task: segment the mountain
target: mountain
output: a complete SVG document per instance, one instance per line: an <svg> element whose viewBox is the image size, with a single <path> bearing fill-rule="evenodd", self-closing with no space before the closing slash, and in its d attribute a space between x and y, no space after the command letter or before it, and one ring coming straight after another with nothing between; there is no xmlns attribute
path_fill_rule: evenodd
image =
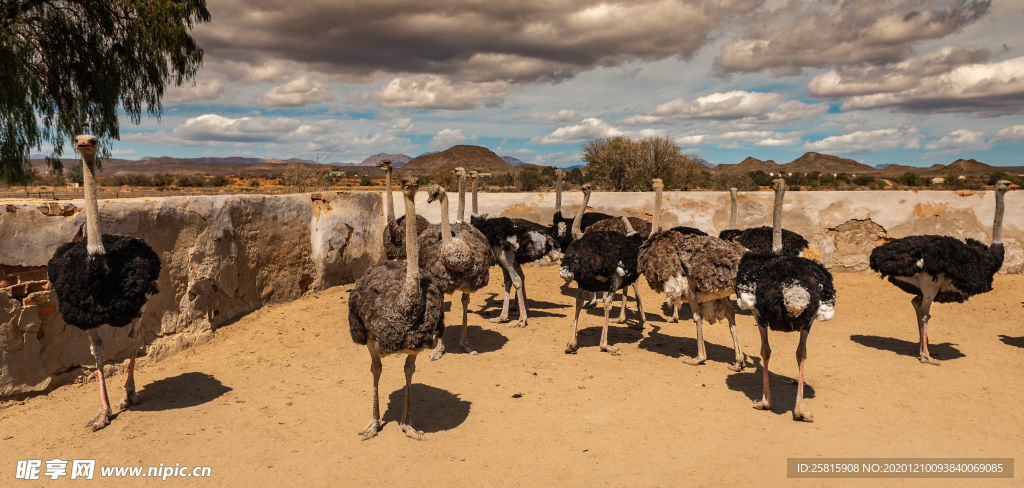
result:
<svg viewBox="0 0 1024 488"><path fill-rule="evenodd" d="M892 163L882 163L874 165L874 168L879 169L885 169L892 165Z"/></svg>
<svg viewBox="0 0 1024 488"><path fill-rule="evenodd" d="M705 159L701 158L698 158L698 162L703 165L709 168L715 168L717 165L711 163Z"/></svg>
<svg viewBox="0 0 1024 488"><path fill-rule="evenodd" d="M412 157L402 154L379 153L368 157L356 165L359 166L376 166L382 159L389 159L392 163L393 168L400 168L412 159Z"/></svg>
<svg viewBox="0 0 1024 488"><path fill-rule="evenodd" d="M433 175L443 170L449 170L458 167L463 167L469 170L494 173L504 173L512 170L512 166L507 162L485 147L470 145L456 145L444 151L423 155L411 160L394 173L398 175Z"/></svg>
<svg viewBox="0 0 1024 488"><path fill-rule="evenodd" d="M989 174L999 169L993 166L971 159L967 160L959 159L958 160L942 168L938 169L940 171L959 174Z"/></svg>
<svg viewBox="0 0 1024 488"><path fill-rule="evenodd" d="M716 170L723 171L742 171L744 172L760 170L765 171L776 171L781 167L772 160L767 160L763 161L752 157L748 157L738 164L720 164L715 167Z"/></svg>
<svg viewBox="0 0 1024 488"><path fill-rule="evenodd" d="M781 165L781 168L788 172L806 172L818 171L824 173L871 173L877 170L872 167L854 160L813 152L808 152L802 156L788 163Z"/></svg>
<svg viewBox="0 0 1024 488"><path fill-rule="evenodd" d="M508 156L501 156L500 158L508 163L513 166L518 166L524 164L524 162L514 157Z"/></svg>

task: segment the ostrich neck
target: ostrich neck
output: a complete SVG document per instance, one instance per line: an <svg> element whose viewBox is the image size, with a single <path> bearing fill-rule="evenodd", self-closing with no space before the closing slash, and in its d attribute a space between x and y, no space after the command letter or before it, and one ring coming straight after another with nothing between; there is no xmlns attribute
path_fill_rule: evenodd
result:
<svg viewBox="0 0 1024 488"><path fill-rule="evenodd" d="M478 215L478 179L474 177L472 184L472 215L474 216Z"/></svg>
<svg viewBox="0 0 1024 488"><path fill-rule="evenodd" d="M737 189L730 189L731 204L730 209L730 213L729 230L736 229L737 217L738 210L737 193Z"/></svg>
<svg viewBox="0 0 1024 488"><path fill-rule="evenodd" d="M466 177L463 175L459 177L459 193L458 212L456 218L456 222L460 223L464 223L465 203ZM446 206L446 203L442 204Z"/></svg>
<svg viewBox="0 0 1024 488"><path fill-rule="evenodd" d="M392 190L392 171L390 167L385 170L386 199L387 211L387 218L388 222L396 222Z"/></svg>
<svg viewBox="0 0 1024 488"><path fill-rule="evenodd" d="M655 191L654 212L652 225L651 234L652 235L658 231L660 227L661 212L662 198L662 187L656 187Z"/></svg>
<svg viewBox="0 0 1024 488"><path fill-rule="evenodd" d="M412 300L419 299L419 282L420 276L419 259L419 249L418 240L416 237L416 218L414 198L408 194L405 194L405 204L406 216L405 220L406 232L406 271L405 286L407 290L411 289L414 290Z"/></svg>
<svg viewBox="0 0 1024 488"><path fill-rule="evenodd" d="M102 243L102 235L100 231L98 205L96 194L96 185L94 176L95 156L93 155L87 156L83 154L83 175L86 221L87 251L89 255L101 255L106 253Z"/></svg>
<svg viewBox="0 0 1024 488"><path fill-rule="evenodd" d="M587 206L590 196L590 192L584 192L584 199L574 219L571 232L574 240L582 237L581 224L583 215Z"/></svg>
<svg viewBox="0 0 1024 488"><path fill-rule="evenodd" d="M446 194L442 193L440 197L441 215L441 221L440 228L443 245L448 246L451 240L451 229L448 216L449 208L448 199Z"/></svg>
<svg viewBox="0 0 1024 488"><path fill-rule="evenodd" d="M1002 243L1002 223L1005 204L1004 202L1005 192L996 190L996 204L992 235L992 243L993 245Z"/></svg>
<svg viewBox="0 0 1024 488"><path fill-rule="evenodd" d="M782 250L782 210L784 198L785 188L776 191L773 213L772 251L775 254L780 254Z"/></svg>
<svg viewBox="0 0 1024 488"><path fill-rule="evenodd" d="M562 192L563 186L563 178L562 174L558 174L556 182L556 193L555 212L561 215Z"/></svg>

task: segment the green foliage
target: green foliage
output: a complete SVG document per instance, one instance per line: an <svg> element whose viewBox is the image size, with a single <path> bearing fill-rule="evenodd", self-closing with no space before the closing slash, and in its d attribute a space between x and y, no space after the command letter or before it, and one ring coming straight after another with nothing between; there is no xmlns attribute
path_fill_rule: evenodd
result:
<svg viewBox="0 0 1024 488"><path fill-rule="evenodd" d="M205 179L199 176L179 175L175 175L173 185L181 188L190 187L200 187L205 185Z"/></svg>
<svg viewBox="0 0 1024 488"><path fill-rule="evenodd" d="M957 174L949 174L944 177L943 186L950 190L956 190L979 189L980 185L972 178L968 177L964 177L961 180L961 176Z"/></svg>
<svg viewBox="0 0 1024 488"><path fill-rule="evenodd" d="M901 175L897 180L901 184L905 186L916 187L927 186L928 182L927 179L919 175L913 171L908 171Z"/></svg>
<svg viewBox="0 0 1024 488"><path fill-rule="evenodd" d="M588 163L589 173L596 183L620 191L645 191L650 189L652 178L661 178L667 188L697 186L701 180L700 173L704 168L694 156L681 154L679 145L670 137L647 137L634 140L623 136L609 138L600 138L585 142L581 148L582 160Z"/></svg>
<svg viewBox="0 0 1024 488"><path fill-rule="evenodd" d="M372 182L371 178L367 175L363 175L360 180L359 184L361 185L359 186L371 186Z"/></svg>
<svg viewBox="0 0 1024 488"><path fill-rule="evenodd" d="M999 170L992 173L989 177L987 184L993 187L999 180L1006 180L1018 185L1024 187L1024 177L1015 175L1012 175L1000 170Z"/></svg>
<svg viewBox="0 0 1024 488"><path fill-rule="evenodd" d="M173 174L166 173L154 175L152 178L154 186L159 187L171 186L173 183L175 178Z"/></svg>
<svg viewBox="0 0 1024 488"><path fill-rule="evenodd" d="M518 191L534 191L540 188L544 182L543 178L539 172L535 170L531 171L529 170L525 170L518 173L515 184L515 189Z"/></svg>
<svg viewBox="0 0 1024 488"><path fill-rule="evenodd" d="M709 175L711 176L707 188L718 191L727 191L731 188L736 188L741 191L746 191L757 190L757 187L748 173L736 171L725 171Z"/></svg>
<svg viewBox="0 0 1024 488"><path fill-rule="evenodd" d="M820 177L819 181L822 186L831 186L833 187L837 185L836 175L831 174L825 174Z"/></svg>
<svg viewBox="0 0 1024 488"><path fill-rule="evenodd" d="M541 172L542 175L551 178L555 178L556 176L556 168L553 166L547 166L542 169Z"/></svg>
<svg viewBox="0 0 1024 488"><path fill-rule="evenodd" d="M79 163L71 168L69 171L64 174L65 180L72 183L76 183L80 185L84 184L83 176L83 172L82 165Z"/></svg>
<svg viewBox="0 0 1024 488"><path fill-rule="evenodd" d="M764 186L770 185L771 178L769 176L765 171L761 170L755 170L747 173L753 184L759 187Z"/></svg>
<svg viewBox="0 0 1024 488"><path fill-rule="evenodd" d="M444 169L435 174L431 179L431 183L437 184L443 187L447 191L457 191L458 189L459 179L457 175L453 174L451 169Z"/></svg>
<svg viewBox="0 0 1024 488"><path fill-rule="evenodd" d="M227 177L223 176L214 176L205 180L204 186L217 187L222 187L227 185L231 182Z"/></svg>
<svg viewBox="0 0 1024 488"><path fill-rule="evenodd" d="M856 177L851 183L857 186L869 186L876 183L875 177L865 175L861 175Z"/></svg>
<svg viewBox="0 0 1024 488"><path fill-rule="evenodd" d="M418 184L421 186L425 186L430 184L431 180L431 176L427 175L422 175L418 177Z"/></svg>
<svg viewBox="0 0 1024 488"><path fill-rule="evenodd" d="M122 110L132 123L140 124L143 108L149 115L159 117L162 110L161 100L166 86L192 82L202 61L203 52L188 32L197 24L211 20L204 0L4 0L0 5L3 18L0 30L0 175L0 181L25 181L29 172L27 158L31 149L47 144L54 148L47 161L56 173L61 173L61 148L87 124L88 132L100 138L104 156L109 155L107 142L120 137L118 115Z"/></svg>
<svg viewBox="0 0 1024 488"><path fill-rule="evenodd" d="M289 187L296 192L303 193L313 191L322 191L327 189L333 181L330 175L330 167L318 164L298 163L288 163L283 179L282 184Z"/></svg>
<svg viewBox="0 0 1024 488"><path fill-rule="evenodd" d="M580 168L574 168L565 175L565 181L571 184L577 185L581 185L585 183L584 178L584 174Z"/></svg>

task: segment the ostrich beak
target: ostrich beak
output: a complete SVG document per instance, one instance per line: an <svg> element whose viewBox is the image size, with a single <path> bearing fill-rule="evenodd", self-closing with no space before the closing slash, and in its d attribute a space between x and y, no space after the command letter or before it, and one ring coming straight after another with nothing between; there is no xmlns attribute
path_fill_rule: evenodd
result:
<svg viewBox="0 0 1024 488"><path fill-rule="evenodd" d="M1016 189L1021 187L1015 184L1011 184L1006 188L1011 189Z"/></svg>

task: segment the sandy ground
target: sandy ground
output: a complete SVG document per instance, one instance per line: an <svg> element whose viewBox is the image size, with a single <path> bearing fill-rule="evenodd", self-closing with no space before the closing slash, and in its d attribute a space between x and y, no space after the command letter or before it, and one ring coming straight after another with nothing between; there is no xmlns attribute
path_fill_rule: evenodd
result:
<svg viewBox="0 0 1024 488"><path fill-rule="evenodd" d="M96 459L99 466L211 466L212 478L174 478L173 484L231 486L305 483L314 486L400 485L503 486L597 485L642 486L788 484L814 486L934 485L936 480L786 480L787 457L1024 457L1021 368L1024 351L1024 276L996 276L995 291L960 304L933 307L932 353L944 362L938 368L917 362L917 330L908 295L868 274L837 274L838 301L834 320L816 325L809 342L807 404L815 423L793 422L796 334L772 333L774 411L754 411L751 400L760 399L759 340L751 315L738 315L742 344L752 366L737 374L725 368L732 355L727 326L706 326L709 362L696 368L679 359L696 353L693 322L666 323L662 300L642 284L649 320L642 333L620 326L611 327L610 341L623 349L617 356L598 351L601 318L597 308L582 317L579 354L563 354L571 330L572 290L563 287L555 267L526 268L533 314L528 328L509 328L483 320L495 313L502 274L494 267L490 287L472 297L469 334L480 356L463 355L457 346L459 305L448 315L447 356L436 362L421 354L414 379L413 424L426 433L426 442L405 438L396 422L402 410L402 358L385 358L381 386L385 425L378 437L363 443L357 433L371 418L372 379L366 349L351 342L347 321L348 286L333 288L291 303L267 307L219 330L213 341L156 364L142 360L137 375L142 404L118 415L106 429L93 434L82 427L98 408L95 382L64 387L46 395L0 404L0 479L13 480L17 459ZM1005 480L937 480L942 484L1000 486L1014 483ZM110 395L118 401L123 375L110 380ZM134 479L117 485L152 485L154 479Z"/></svg>

